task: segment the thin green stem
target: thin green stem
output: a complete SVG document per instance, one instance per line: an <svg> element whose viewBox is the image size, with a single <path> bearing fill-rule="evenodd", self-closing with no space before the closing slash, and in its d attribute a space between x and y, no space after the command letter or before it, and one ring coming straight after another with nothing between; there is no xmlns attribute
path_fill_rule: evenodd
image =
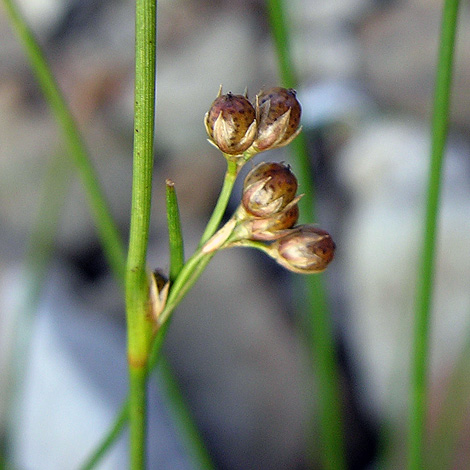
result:
<svg viewBox="0 0 470 470"><path fill-rule="evenodd" d="M68 149L80 173L104 249L112 269L120 280L124 281L126 270L124 246L112 217L98 181L97 175L90 161L81 135L60 91L45 57L37 41L12 0L3 0L15 31L23 44L39 83L48 102L64 134ZM94 454L83 468L93 468L119 434L128 416L128 402L126 402L110 432ZM133 322L131 337L142 339L134 342L142 345L142 350L146 349L148 329L141 321ZM142 288L136 290L136 297L143 298L146 287L145 269L137 269L127 285L135 283ZM148 140L143 146L148 149L153 146L148 139L149 133L144 130L142 136L148 136L141 139L137 135L143 128L142 124L151 122L141 113L142 119L135 129L136 141ZM148 109L148 103L155 100L148 95L141 95L141 101L136 93L136 107ZM149 49L136 45L140 63L144 68L147 61ZM134 176L138 173L150 174L148 158L144 158L145 163L139 168L139 164L136 165ZM142 253L141 247L146 245L146 241L138 248L134 240L130 243L135 249L130 260L138 259L137 252ZM132 361L140 366L139 362L145 354L136 353L129 356ZM145 213L147 209L141 210L141 198L137 197L133 199L133 207L139 206L139 214ZM143 182L150 194L151 187L148 180ZM143 387L142 381L132 380L139 387ZM150 48L155 46L155 40L148 42ZM143 455L143 451L139 449L136 454ZM138 371L133 371L132 376L138 375ZM145 11L138 5L136 10ZM150 67L156 62L149 60ZM143 25L143 29L149 30L147 25ZM135 310L140 310L137 302ZM135 23L144 24L137 19ZM145 221L140 225L146 225ZM154 29L155 20L152 24ZM140 145L134 146L139 149ZM166 329L162 327L162 332Z"/></svg>
<svg viewBox="0 0 470 470"><path fill-rule="evenodd" d="M171 287L165 308L160 317L162 324L166 322L174 309L177 306L184 296L192 287L200 276L214 254L215 253L202 253L202 247L211 237L216 232L228 204L233 187L238 174L245 161L240 159L238 162L227 160L228 164L223 185L217 203L199 243L199 248L184 265Z"/></svg>
<svg viewBox="0 0 470 470"><path fill-rule="evenodd" d="M297 306L300 312L308 309L308 316L307 329L309 333L311 356L316 359L313 365L318 384L318 410L320 421L320 431L321 451L324 468L330 470L341 470L346 468L345 448L339 376L333 328L327 303L327 298L323 275L319 275L304 277L298 282L303 284L298 290L305 293L308 301ZM276 51L282 85L291 88L296 88L297 82L290 44L290 35L286 10L286 3L282 0L267 0L267 6L273 40ZM295 157L299 170L298 174L299 186L305 195L299 203L300 217L303 223L315 221L315 203L313 177L304 134L302 133L291 143L291 149Z"/></svg>
<svg viewBox="0 0 470 470"><path fill-rule="evenodd" d="M219 226L228 204L238 173L243 165L244 161L240 160L239 163L227 159L227 167L222 188L216 205L200 241L199 246L200 247L211 238Z"/></svg>
<svg viewBox="0 0 470 470"><path fill-rule="evenodd" d="M309 332L312 346L313 368L317 381L319 393L317 397L319 419L322 430L320 445L324 468L331 470L346 469L346 457L344 441L344 434L339 377L332 322L328 314L329 309L327 303L326 289L324 287L324 278L321 274L306 277L308 303L313 306L308 317L310 321Z"/></svg>
<svg viewBox="0 0 470 470"><path fill-rule="evenodd" d="M73 117L64 99L45 56L32 31L26 23L18 8L12 0L2 0L5 6L13 27L25 50L42 91L63 133L69 154L78 168L95 223L102 242L105 253L112 269L117 275L119 280L123 282L125 274L125 250L118 230L114 222L103 192L98 182L99 180L87 152L86 147Z"/></svg>
<svg viewBox="0 0 470 470"><path fill-rule="evenodd" d="M414 341L412 364L408 445L408 469L415 470L424 468L424 443L427 397L427 381L429 358L429 344L430 316L433 287L435 252L442 169L449 119L450 97L452 78L454 49L458 14L459 0L446 0L443 9L440 44L436 77L432 129L431 156L429 174L426 210L423 237L423 249L417 284L416 295Z"/></svg>
<svg viewBox="0 0 470 470"><path fill-rule="evenodd" d="M92 454L88 457L86 461L80 468L80 470L93 470L101 460L123 430L129 419L129 411L130 407L129 396L128 396L122 406L113 424ZM146 373L148 379L148 374L155 368L161 356L160 351L163 344L166 333L170 323L169 320L159 329L152 343L151 350L149 356Z"/></svg>
<svg viewBox="0 0 470 470"><path fill-rule="evenodd" d="M149 361L148 372L152 370L155 364L159 359L160 370L164 378L163 384L166 389L166 394L169 398L173 416L188 450L189 454L194 462L198 462L201 467L208 470L213 468L213 464L191 415L179 386L173 375L169 364L161 358L160 350L171 319L167 320L159 330L153 343ZM167 211L170 254L170 282L174 282L184 265L184 254L180 218L175 188L173 181L167 180L166 185Z"/></svg>
<svg viewBox="0 0 470 470"><path fill-rule="evenodd" d="M176 279L184 264L184 248L179 210L174 183L170 180L166 180L166 197L167 217L169 241L170 265L169 274L170 282L172 282Z"/></svg>
<svg viewBox="0 0 470 470"><path fill-rule="evenodd" d="M131 470L141 470L145 469L146 392L147 362L149 353L152 330L148 315L149 289L146 261L150 222L154 139L156 61L156 0L137 0L136 5L135 47L136 54L135 75L134 127L134 149L131 215L129 245L126 276L126 310L130 388L129 392L130 444Z"/></svg>
<svg viewBox="0 0 470 470"><path fill-rule="evenodd" d="M170 290L166 306L160 317L162 325L157 332L156 336L152 342L151 350L148 362L147 372L153 370L159 359L161 349L171 318L171 314L187 292L188 292L198 279L212 258L214 253L204 254L199 248L184 265L175 280ZM224 214L230 195L230 192L233 187L232 177L226 177L227 182L223 186L219 202L216 207L219 215L210 219L212 228L206 230L206 233L212 235L215 231L219 222L214 222ZM104 438L98 447L82 469L89 470L94 467L89 463L93 461L95 466L99 458L104 452L111 441L108 436ZM117 429L122 430L124 423L120 422L116 422L112 429ZM227 171L233 173L233 166L232 169Z"/></svg>
<svg viewBox="0 0 470 470"><path fill-rule="evenodd" d="M171 368L166 361L160 361L159 366L159 371L164 377L163 385L166 390L166 396L171 397L170 408L171 406L172 415L175 419L178 433L182 436L183 443L187 449L189 456L193 462L198 462L201 468L205 470L214 469L214 465L197 429L194 424L194 420L189 410L185 404L185 399L177 382L171 372Z"/></svg>
<svg viewBox="0 0 470 470"><path fill-rule="evenodd" d="M290 43L290 35L285 4L283 0L267 0L266 4L270 25L271 34L275 48L281 82L286 88L295 88L298 82L295 73L295 69L292 62L292 55Z"/></svg>
<svg viewBox="0 0 470 470"><path fill-rule="evenodd" d="M130 384L129 407L130 437L131 441L130 452L130 470L144 470L146 466L146 446L145 448L146 438L147 423L146 414L146 395L147 371L145 367L134 367L130 365Z"/></svg>

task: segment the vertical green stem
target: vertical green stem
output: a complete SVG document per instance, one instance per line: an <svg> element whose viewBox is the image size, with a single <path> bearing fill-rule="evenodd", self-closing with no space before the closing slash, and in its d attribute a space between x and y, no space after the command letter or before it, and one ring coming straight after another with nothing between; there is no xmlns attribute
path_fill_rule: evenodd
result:
<svg viewBox="0 0 470 470"><path fill-rule="evenodd" d="M90 160L83 140L73 117L64 99L45 56L32 31L26 23L15 3L11 0L3 0L5 7L15 31L25 50L42 91L64 135L68 152L73 159L79 171L98 231L106 254L111 267L120 280L124 280L125 253L123 244L113 219L102 190L98 182L99 180Z"/></svg>
<svg viewBox="0 0 470 470"><path fill-rule="evenodd" d="M146 412L146 394L147 372L145 367L138 368L130 366L130 384L129 407L130 429L130 470L144 470L146 466L146 445L145 447L147 425Z"/></svg>
<svg viewBox="0 0 470 470"><path fill-rule="evenodd" d="M298 82L295 73L295 69L292 63L289 28L284 0L267 0L267 10L270 23L271 36L275 47L281 81L284 87L295 88Z"/></svg>
<svg viewBox="0 0 470 470"><path fill-rule="evenodd" d="M146 260L150 218L152 181L155 101L156 52L156 0L136 0L135 42L136 58L135 71L134 139L133 182L129 247L126 276L126 301L130 389L129 416L130 420L131 470L143 470L145 466L146 396L146 371L151 335L151 327L148 317L148 302L149 288L147 276Z"/></svg>
<svg viewBox="0 0 470 470"><path fill-rule="evenodd" d="M423 250L416 292L414 343L412 364L408 446L409 450L408 469L415 470L424 468L424 443L427 397L427 378L429 358L429 344L430 314L433 288L434 266L437 226L443 158L448 128L449 116L450 93L452 80L454 48L459 4L459 0L445 0L443 11L439 52L436 77L432 129L431 156L428 185L427 202L423 237Z"/></svg>
<svg viewBox="0 0 470 470"><path fill-rule="evenodd" d="M320 449L324 468L330 470L346 469L346 458L341 400L340 385L337 360L332 321L330 317L323 275L311 275L304 281L308 289L307 298L310 306L309 327L314 372L316 377L319 394L316 398L318 405L318 415L321 429L320 442Z"/></svg>
<svg viewBox="0 0 470 470"><path fill-rule="evenodd" d="M299 280L307 289L308 306L299 305L299 310L309 309L308 325L311 353L314 360L314 370L318 385L318 409L320 424L320 439L322 459L324 468L330 470L341 470L346 468L346 460L338 367L336 357L336 348L333 332L333 327L329 313L323 275L315 275ZM286 11L286 3L282 0L267 0L267 6L271 27L271 32L277 55L280 76L283 86L295 88L297 83L290 45L289 29ZM315 220L315 203L313 179L310 161L306 146L305 136L302 132L292 143L291 147L300 171L298 174L299 186L305 195L299 203L301 218L310 223L309 217Z"/></svg>

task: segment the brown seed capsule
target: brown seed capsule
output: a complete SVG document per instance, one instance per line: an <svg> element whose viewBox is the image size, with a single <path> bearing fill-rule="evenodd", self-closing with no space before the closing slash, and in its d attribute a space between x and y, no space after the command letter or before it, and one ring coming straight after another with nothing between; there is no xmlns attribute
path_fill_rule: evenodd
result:
<svg viewBox="0 0 470 470"><path fill-rule="evenodd" d="M298 185L296 177L292 172L289 167L281 163L265 163L263 162L254 167L245 178L242 199L242 204L247 213L253 216L258 217L267 218L283 210L295 197Z"/></svg>
<svg viewBox="0 0 470 470"><path fill-rule="evenodd" d="M255 109L245 96L228 93L222 96L220 88L219 95L212 104L209 111L205 115L205 124L206 130L210 138L209 141L227 155L240 155L251 146L256 135L257 126Z"/></svg>
<svg viewBox="0 0 470 470"><path fill-rule="evenodd" d="M291 142L300 132L301 105L297 99L295 90L278 87L274 87L259 93L256 98L256 109L258 124L258 130L256 138L253 144L253 147L257 152L284 146Z"/></svg>
<svg viewBox="0 0 470 470"><path fill-rule="evenodd" d="M315 273L323 271L334 258L335 244L328 232L310 225L305 225L292 229L290 233L275 241L272 246L275 260L284 267L294 272L301 273Z"/></svg>
<svg viewBox="0 0 470 470"><path fill-rule="evenodd" d="M250 239L254 240L273 241L287 234L297 221L299 216L299 211L296 197L294 204L290 204L282 211L274 215L270 218L255 218L247 221L251 234Z"/></svg>

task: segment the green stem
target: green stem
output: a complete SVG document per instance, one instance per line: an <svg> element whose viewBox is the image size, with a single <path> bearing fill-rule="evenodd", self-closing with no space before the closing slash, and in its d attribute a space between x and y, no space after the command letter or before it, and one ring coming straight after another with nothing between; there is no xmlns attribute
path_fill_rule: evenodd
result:
<svg viewBox="0 0 470 470"><path fill-rule="evenodd" d="M267 9L270 25L271 34L276 52L279 72L282 84L287 88L295 88L298 82L295 73L295 69L292 62L292 55L290 43L290 35L289 30L285 5L283 0L267 0Z"/></svg>
<svg viewBox="0 0 470 470"><path fill-rule="evenodd" d="M104 249L111 267L122 282L126 275L125 253L123 244L106 202L95 171L88 156L82 137L54 78L45 56L32 33L12 0L3 0L15 31L23 44L39 83L48 102L64 134L68 149L80 173ZM110 432L83 468L93 468L121 431L127 419L129 403L126 402ZM129 285L135 284L141 288L135 290L136 297L143 299L146 292L146 284L145 269L138 269L132 274L128 275L129 280L127 291L132 290ZM145 337L149 335L147 326L141 320L131 323L129 338L141 338L134 343L141 346L143 350L147 349ZM154 102L154 97L141 95L143 99L139 102L136 94L136 107L147 108L149 102ZM144 355L138 352L139 347L129 347L137 352L128 357L138 365ZM136 48L142 53L138 59L144 68L147 61L145 49L136 44ZM141 210L141 199L137 196L133 201L133 207L139 207L139 213L144 213L147 209ZM136 254L143 251L138 247L130 257L130 266L137 257ZM139 303L128 299L127 302L136 306L130 310L139 311ZM145 158L148 167L142 173L151 174L148 163L151 159ZM143 126L136 126L135 141L139 140L137 134ZM139 388L143 387L142 381L131 380ZM148 61L149 67L154 67L155 61L150 58ZM147 191L149 195L151 187L147 179ZM155 40L150 40L149 47L155 46ZM136 247L134 238L129 245ZM143 132L142 136L147 135L147 139L150 132ZM147 140L146 149L152 147ZM136 10L145 11L139 5ZM143 24L137 18L136 23ZM141 172L142 168L138 168L137 172ZM137 454L143 454L140 449ZM147 24L144 29L149 30ZM133 403L139 403L135 399ZM161 331L165 330L162 326Z"/></svg>
<svg viewBox="0 0 470 470"><path fill-rule="evenodd" d="M146 448L145 448L147 424L146 415L146 395L147 369L144 367L134 367L130 365L130 384L129 407L130 435L131 440L130 453L130 470L144 470L146 462Z"/></svg>
<svg viewBox="0 0 470 470"><path fill-rule="evenodd" d="M227 160L227 167L222 188L217 202L213 212L199 243L199 247L200 247L211 238L219 226L229 201L238 173L245 162L241 158L238 163L231 160Z"/></svg>
<svg viewBox="0 0 470 470"><path fill-rule="evenodd" d="M112 269L121 281L124 281L125 269L125 251L120 235L114 222L103 192L98 182L99 180L87 152L86 148L75 121L65 101L48 64L46 58L33 33L26 23L15 3L11 0L3 0L5 7L15 31L25 50L42 91L64 135L68 150L79 171L98 232L101 238L104 250Z"/></svg>
<svg viewBox="0 0 470 470"><path fill-rule="evenodd" d="M166 306L160 317L162 324L153 340L149 357L147 371L152 371L160 358L160 352L171 318L171 314L184 296L196 282L212 258L213 253L205 254L199 248L184 265L175 280L170 290ZM214 212L217 210L218 215L211 217L211 229L206 229L206 235L212 236L218 225L215 221L221 218L226 208L234 181L233 176L227 176ZM82 469L83 470L88 470L92 468L103 454L112 441L109 435L103 439L103 440ZM124 422L119 421L119 416L117 421L110 432L122 430ZM226 172L234 175L234 168L232 164ZM193 446L198 446L197 441ZM127 403L123 406L128 406Z"/></svg>
<svg viewBox="0 0 470 470"><path fill-rule="evenodd" d="M207 242L215 232L219 225L228 204L233 187L238 174L245 161L241 159L236 162L227 159L228 164L223 185L217 203L199 243L199 248L184 265L171 287L165 308L161 314L160 319L162 324L166 322L174 309L195 283L200 276L214 254L215 253L203 253L201 249L205 242Z"/></svg>
<svg viewBox="0 0 470 470"><path fill-rule="evenodd" d="M328 312L327 298L323 274L307 276L306 281L307 288L307 297L309 305L313 306L308 317L310 321L309 332L311 341L313 369L315 373L319 393L317 397L319 420L321 428L320 445L325 469L337 470L346 468L346 459L341 401L340 385L332 322Z"/></svg>
<svg viewBox="0 0 470 470"><path fill-rule="evenodd" d="M190 459L195 463L198 462L201 469L208 470L215 468L208 452L194 423L194 420L185 402L185 398L182 393L180 388L172 373L169 365L162 359L159 364L159 371L164 378L163 384L167 397L171 397L170 405L172 417L174 417L178 434L182 437L182 441L186 448Z"/></svg>
<svg viewBox="0 0 470 470"><path fill-rule="evenodd" d="M129 412L130 424L131 470L143 470L145 466L145 444L146 402L145 398L147 365L152 329L148 316L149 287L148 283L146 262L150 220L153 159L155 101L156 53L156 0L137 0L136 5L135 48L136 52L135 75L134 128L134 150L132 196L130 231L126 278L126 309L130 387Z"/></svg>
<svg viewBox="0 0 470 470"><path fill-rule="evenodd" d="M174 308L178 305L186 293L187 293L197 280L202 272L201 266L205 267L212 257L214 253L204 254L201 249L198 249L183 267L171 288L165 307L160 316L160 321L163 325L167 321Z"/></svg>
<svg viewBox="0 0 470 470"><path fill-rule="evenodd" d="M129 396L128 396L122 406L120 411L113 424L106 435L98 445L94 452L89 456L84 464L80 467L80 470L90 470L94 469L104 456L116 439L122 432L129 419L130 401ZM160 358L160 351L163 344L166 333L170 323L169 320L159 329L152 343L146 373L148 379L148 374L155 368Z"/></svg>
<svg viewBox="0 0 470 470"><path fill-rule="evenodd" d="M429 359L429 345L430 313L433 288L434 266L437 226L441 182L442 166L449 121L450 93L452 80L454 48L459 4L459 0L446 0L443 9L440 44L436 78L432 127L431 157L430 164L426 210L423 237L423 249L416 291L414 342L412 364L408 445L408 469L413 470L424 469L424 444L426 407L427 401L427 379Z"/></svg>

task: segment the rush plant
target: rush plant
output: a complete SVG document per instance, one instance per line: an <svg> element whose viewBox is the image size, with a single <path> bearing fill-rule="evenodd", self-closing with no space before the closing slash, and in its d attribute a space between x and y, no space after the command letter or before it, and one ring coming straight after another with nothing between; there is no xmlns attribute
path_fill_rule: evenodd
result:
<svg viewBox="0 0 470 470"><path fill-rule="evenodd" d="M150 222L154 149L156 54L156 0L136 0L134 133L132 207L127 251L120 237L82 138L39 45L13 0L2 0L14 29L23 45L47 101L61 128L68 152L80 175L105 253L112 271L125 292L127 327L127 352L129 367L129 395L113 427L81 469L94 469L128 421L130 429L130 469L137 470L145 469L146 405L146 383L160 356L160 351L172 314L217 252L234 247L246 247L262 251L283 267L295 273L314 274L324 271L334 257L335 243L327 231L312 225L304 215L314 207L313 184L300 124L301 106L294 91L296 80L289 47L289 34L282 0L268 0L267 5L279 64L282 85L262 90L251 101L246 94L223 93L222 87L203 119L209 142L219 150L227 165L221 192L195 252L185 260L175 183L167 180L166 203L169 237L170 266L168 274L147 265L147 249ZM447 133L455 35L459 0L445 0L432 126L432 151L423 239L422 261L417 288L415 346L412 360L413 370L410 404L408 469L412 470L424 468L424 440L430 312L433 289L432 280L442 163ZM318 400L322 462L325 469L341 470L346 468L346 460L336 355L322 276L307 276L304 287L309 313L309 336L318 384ZM227 222L220 226L236 181L243 166L259 154L291 144L301 172L295 176L289 165L267 161L256 164L245 178L239 204ZM212 464L196 433L191 433L201 467L211 469ZM299 186L304 194L297 195Z"/></svg>

